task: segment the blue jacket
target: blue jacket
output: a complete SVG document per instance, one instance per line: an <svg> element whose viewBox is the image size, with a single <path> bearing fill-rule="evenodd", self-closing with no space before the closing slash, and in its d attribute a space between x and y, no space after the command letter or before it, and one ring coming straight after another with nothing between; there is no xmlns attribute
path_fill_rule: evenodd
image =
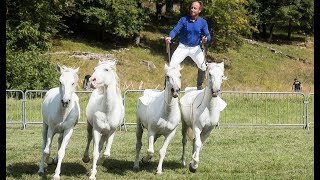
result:
<svg viewBox="0 0 320 180"><path fill-rule="evenodd" d="M173 39L180 31L180 38L179 42L185 45L190 46L195 46L200 45L201 35L203 35L207 37L207 41L211 41L211 37L208 29L208 25L206 20L200 17L199 17L194 21L192 21L190 16L183 16L185 17L181 17L176 26L170 31L169 36Z"/></svg>

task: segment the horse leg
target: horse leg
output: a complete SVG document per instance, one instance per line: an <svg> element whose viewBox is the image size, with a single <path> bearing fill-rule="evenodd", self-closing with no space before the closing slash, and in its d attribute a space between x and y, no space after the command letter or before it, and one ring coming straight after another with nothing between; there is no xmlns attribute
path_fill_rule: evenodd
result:
<svg viewBox="0 0 320 180"><path fill-rule="evenodd" d="M110 153L114 137L115 133L115 131L111 132L110 131L109 135L107 139L106 146L104 154L103 154L105 158L111 157L110 156L111 153Z"/></svg>
<svg viewBox="0 0 320 180"><path fill-rule="evenodd" d="M209 127L207 130L203 130L200 135L201 141L203 144L209 136L214 127L217 127L215 126L211 126L213 127Z"/></svg>
<svg viewBox="0 0 320 180"><path fill-rule="evenodd" d="M110 132L107 136L106 134L103 138L103 135L100 141L100 143L102 142L106 142L105 152L104 153L102 157L100 157L99 161L98 159L98 164L102 164L105 160L106 159L109 157L110 157L110 151L112 144L114 136L115 132L114 134L115 131L112 132Z"/></svg>
<svg viewBox="0 0 320 180"><path fill-rule="evenodd" d="M157 169L157 174L162 174L162 166L164 158L165 157L167 148L170 142L174 136L176 131L176 129L175 129L169 133L165 138L164 143L162 147L159 152L159 161Z"/></svg>
<svg viewBox="0 0 320 180"><path fill-rule="evenodd" d="M185 152L186 150L187 136L186 138L187 134L187 128L188 128L184 121L182 119L182 148L183 146L181 161L182 166L186 166L186 156Z"/></svg>
<svg viewBox="0 0 320 180"><path fill-rule="evenodd" d="M99 142L99 151L98 149L100 155L100 153L103 147L104 142L105 143L107 136L107 135L102 133L101 138ZM100 165L104 162L105 158L104 157L100 157L97 162L98 165Z"/></svg>
<svg viewBox="0 0 320 180"><path fill-rule="evenodd" d="M142 122L137 122L136 125L136 155L133 168L136 170L139 170L139 156L142 144L142 140L143 130L141 123Z"/></svg>
<svg viewBox="0 0 320 180"><path fill-rule="evenodd" d="M63 134L61 133L60 132L58 139L58 152L59 150L60 149L63 138ZM57 164L58 162L58 153L54 159L54 164Z"/></svg>
<svg viewBox="0 0 320 180"><path fill-rule="evenodd" d="M154 151L154 136L155 136L153 132L150 132L153 130L149 130L148 133L148 143L147 156L143 157L142 160L143 163L149 163L152 157L153 157Z"/></svg>
<svg viewBox="0 0 320 180"><path fill-rule="evenodd" d="M96 167L99 156L99 144L101 137L100 131L99 133L98 131L94 129L93 134L94 145L93 152L93 164L90 177L88 178L92 180L96 179L95 175L96 175L97 172Z"/></svg>
<svg viewBox="0 0 320 180"><path fill-rule="evenodd" d="M60 175L62 159L64 158L65 152L66 147L70 139L73 132L73 128L68 128L70 129L66 129L63 134L63 139L61 145L61 146L58 151L58 161L57 166L55 170L55 175L53 177L54 180L56 180L60 179Z"/></svg>
<svg viewBox="0 0 320 180"><path fill-rule="evenodd" d="M193 152L192 159L189 166L189 170L194 173L196 170L198 166L199 158L200 148L201 150L202 144L200 134L201 134L201 130L197 127L195 129L194 127L194 132L195 138L193 146Z"/></svg>
<svg viewBox="0 0 320 180"><path fill-rule="evenodd" d="M53 158L50 157L50 149L52 141L54 134L53 130L51 129L53 128L48 127L47 136L46 145L44 150L45 160L48 165L54 164L53 163Z"/></svg>
<svg viewBox="0 0 320 180"><path fill-rule="evenodd" d="M90 161L89 152L89 147L93 136L92 131L93 128L91 124L87 121L87 143L86 148L83 155L82 160L84 163L88 163Z"/></svg>
<svg viewBox="0 0 320 180"><path fill-rule="evenodd" d="M39 169L38 172L40 174L44 173L44 163L45 155L44 151L46 144L47 137L48 125L43 122L42 137L42 157L40 163Z"/></svg>

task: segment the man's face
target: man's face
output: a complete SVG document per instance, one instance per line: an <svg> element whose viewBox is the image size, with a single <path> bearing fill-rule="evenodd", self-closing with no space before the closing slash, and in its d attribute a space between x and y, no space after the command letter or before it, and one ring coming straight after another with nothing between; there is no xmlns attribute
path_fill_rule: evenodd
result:
<svg viewBox="0 0 320 180"><path fill-rule="evenodd" d="M193 17L197 17L200 13L201 12L200 8L200 4L197 2L193 2L191 6L190 7L190 15Z"/></svg>

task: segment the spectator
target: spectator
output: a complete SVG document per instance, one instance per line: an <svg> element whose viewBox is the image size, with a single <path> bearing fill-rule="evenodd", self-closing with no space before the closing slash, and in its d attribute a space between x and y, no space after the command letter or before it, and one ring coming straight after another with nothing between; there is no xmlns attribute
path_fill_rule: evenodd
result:
<svg viewBox="0 0 320 180"><path fill-rule="evenodd" d="M296 79L298 78L295 78L292 86L292 90L294 90L296 92L301 92L302 90L302 83L301 82Z"/></svg>

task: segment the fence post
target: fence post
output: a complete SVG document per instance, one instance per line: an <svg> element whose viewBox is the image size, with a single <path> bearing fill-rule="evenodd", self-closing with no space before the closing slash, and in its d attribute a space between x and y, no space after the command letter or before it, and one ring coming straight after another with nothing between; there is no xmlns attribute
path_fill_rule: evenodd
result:
<svg viewBox="0 0 320 180"><path fill-rule="evenodd" d="M304 128L308 130L309 130L308 121L308 100L309 96L305 96L304 94L304 115L305 127Z"/></svg>
<svg viewBox="0 0 320 180"><path fill-rule="evenodd" d="M23 93L22 106L22 125L21 129L24 129L22 130L26 129L26 104L25 93Z"/></svg>

